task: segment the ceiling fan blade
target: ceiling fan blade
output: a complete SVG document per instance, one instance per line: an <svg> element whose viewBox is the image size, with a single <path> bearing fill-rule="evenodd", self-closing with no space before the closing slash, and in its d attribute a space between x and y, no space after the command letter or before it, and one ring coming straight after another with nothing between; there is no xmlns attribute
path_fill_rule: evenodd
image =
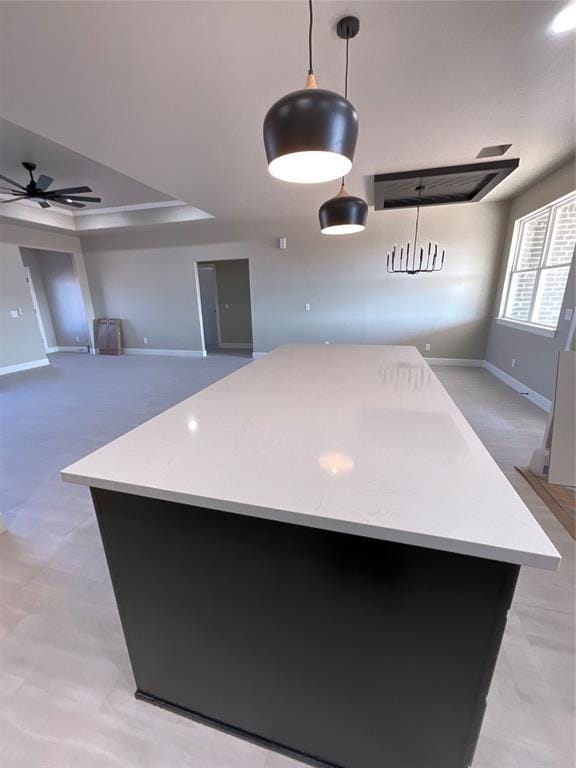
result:
<svg viewBox="0 0 576 768"><path fill-rule="evenodd" d="M87 207L83 204L75 202L67 202L66 199L58 199L50 198L50 201L55 203L59 205L63 205L69 207L80 208L82 208Z"/></svg>
<svg viewBox="0 0 576 768"><path fill-rule="evenodd" d="M4 204L11 203L17 201L26 199L26 195L20 195L12 198L12 199L0 201L0 204Z"/></svg>
<svg viewBox="0 0 576 768"><path fill-rule="evenodd" d="M47 190L50 185L54 182L54 178L41 174L36 183L36 188L41 191Z"/></svg>
<svg viewBox="0 0 576 768"><path fill-rule="evenodd" d="M96 202L98 203L102 201L102 199L98 197L89 197L69 195L62 195L54 196L50 195L48 199L52 199L56 201L66 201L89 202Z"/></svg>
<svg viewBox="0 0 576 768"><path fill-rule="evenodd" d="M15 181L7 177L0 174L0 179L22 190L26 190L26 187Z"/></svg>
<svg viewBox="0 0 576 768"><path fill-rule="evenodd" d="M41 208L49 208L51 207L49 203L44 201L37 201Z"/></svg>
<svg viewBox="0 0 576 768"><path fill-rule="evenodd" d="M92 189L86 186L81 186L79 187L74 187L58 189L52 190L47 194L51 196L54 195L64 195L80 193L87 193L92 192Z"/></svg>

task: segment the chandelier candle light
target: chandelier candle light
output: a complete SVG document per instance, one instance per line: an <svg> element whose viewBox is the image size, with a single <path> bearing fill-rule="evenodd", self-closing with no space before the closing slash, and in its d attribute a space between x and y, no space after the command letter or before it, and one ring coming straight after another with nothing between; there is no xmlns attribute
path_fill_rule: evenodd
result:
<svg viewBox="0 0 576 768"><path fill-rule="evenodd" d="M284 96L270 108L264 120L263 137L270 174L283 181L309 184L329 181L346 175L351 168L358 134L358 116L352 104L344 97L332 91L318 88L313 70L312 49L313 15L312 0L309 0L309 30L308 35L309 67L305 88Z"/></svg>
<svg viewBox="0 0 576 768"><path fill-rule="evenodd" d="M397 254L397 244L395 244L392 252L387 254L387 273L399 273L411 275L441 271L444 265L445 253L445 249L443 249L440 259L438 256L438 245L436 244L432 250L432 243L429 241L426 256L422 245L420 248L419 258L417 255L420 206L421 195L425 188L421 183L416 189L418 193L418 201L416 217L414 241L412 255L410 252L410 241L406 247L406 253L404 256L404 246L400 250L400 255ZM396 260L398 255L398 264Z"/></svg>
<svg viewBox="0 0 576 768"><path fill-rule="evenodd" d="M338 194L324 203L320 208L319 213L320 226L323 234L332 235L341 235L357 233L365 229L368 210L366 202L361 198L349 194L344 185L344 178L342 178L341 188ZM340 19L337 26L337 32L339 37L346 40L345 89L345 98L348 98L349 44L349 40L355 37L359 31L359 22L358 18L350 16Z"/></svg>

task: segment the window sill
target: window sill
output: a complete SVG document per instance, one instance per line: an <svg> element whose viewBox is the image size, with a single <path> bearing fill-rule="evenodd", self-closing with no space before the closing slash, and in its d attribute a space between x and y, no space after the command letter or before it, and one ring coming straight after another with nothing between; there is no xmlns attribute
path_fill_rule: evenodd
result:
<svg viewBox="0 0 576 768"><path fill-rule="evenodd" d="M556 334L556 329L540 326L533 324L516 321L505 318L498 317L495 321L499 324L538 335L550 338L554 338Z"/></svg>

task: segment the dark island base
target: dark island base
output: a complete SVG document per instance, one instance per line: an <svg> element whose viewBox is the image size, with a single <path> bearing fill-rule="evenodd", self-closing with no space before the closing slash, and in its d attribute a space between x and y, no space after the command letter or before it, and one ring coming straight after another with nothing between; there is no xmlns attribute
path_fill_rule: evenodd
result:
<svg viewBox="0 0 576 768"><path fill-rule="evenodd" d="M202 724L240 738L263 748L274 751L317 768L342 768L342 766L316 759L308 755L258 736L230 725L178 706L177 706L137 690L134 695L136 699L149 703Z"/></svg>
<svg viewBox="0 0 576 768"><path fill-rule="evenodd" d="M91 489L136 683L138 697L313 764L341 768L466 768L471 764L484 712L485 702L519 569L515 565L97 489Z"/></svg>

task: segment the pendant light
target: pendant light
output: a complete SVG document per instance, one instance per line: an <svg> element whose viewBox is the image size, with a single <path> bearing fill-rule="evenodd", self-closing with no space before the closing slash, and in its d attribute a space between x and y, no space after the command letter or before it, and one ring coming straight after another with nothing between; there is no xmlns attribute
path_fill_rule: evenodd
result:
<svg viewBox="0 0 576 768"><path fill-rule="evenodd" d="M445 258L445 249L443 249L440 257L437 243L432 249L432 243L428 242L427 253L424 246L420 246L419 258L417 253L420 211L422 192L426 189L420 178L420 183L415 189L418 194L414 239L412 254L410 250L410 242L407 243L406 254L402 245L399 255L395 244L392 252L387 255L387 273L415 275L423 273L437 272L443 269Z"/></svg>
<svg viewBox="0 0 576 768"><path fill-rule="evenodd" d="M317 87L312 61L313 6L309 0L309 31L308 35L309 67L305 88L284 96L270 108L264 120L263 133L266 154L271 175L284 181L299 183L317 183L329 181L347 174L352 166L358 131L358 115L350 102L339 94Z"/></svg>
<svg viewBox="0 0 576 768"><path fill-rule="evenodd" d="M349 194L344 185L343 177L341 187L338 194L324 203L320 208L319 213L320 226L323 234L332 235L342 235L356 233L365 230L368 210L366 202L361 198ZM339 37L346 40L345 93L346 100L348 95L349 41L357 35L359 30L359 20L355 17L345 17L338 21L337 30Z"/></svg>

